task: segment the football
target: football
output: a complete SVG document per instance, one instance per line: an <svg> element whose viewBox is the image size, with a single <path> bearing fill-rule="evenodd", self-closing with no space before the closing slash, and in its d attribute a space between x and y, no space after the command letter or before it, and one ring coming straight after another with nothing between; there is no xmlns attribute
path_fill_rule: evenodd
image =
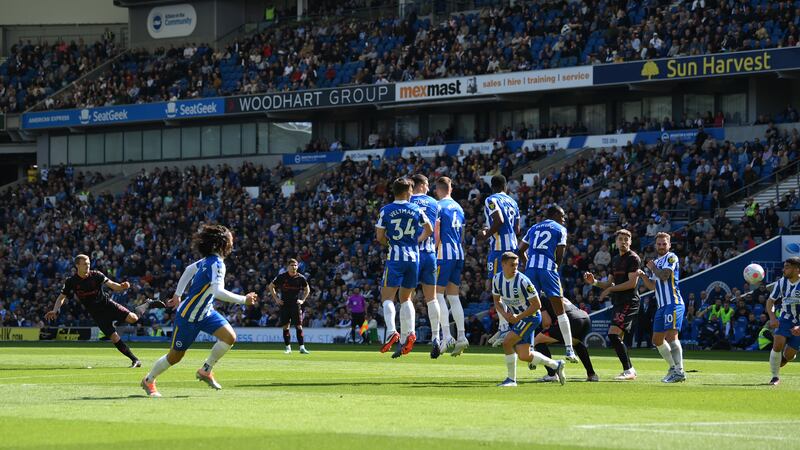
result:
<svg viewBox="0 0 800 450"><path fill-rule="evenodd" d="M762 266L755 264L751 264L744 268L743 274L744 278L749 284L754 285L758 284L764 280L765 272Z"/></svg>

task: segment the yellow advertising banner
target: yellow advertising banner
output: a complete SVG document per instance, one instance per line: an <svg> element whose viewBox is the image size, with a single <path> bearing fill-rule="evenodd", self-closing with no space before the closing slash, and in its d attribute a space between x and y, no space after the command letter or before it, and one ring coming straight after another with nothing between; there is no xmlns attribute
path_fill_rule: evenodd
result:
<svg viewBox="0 0 800 450"><path fill-rule="evenodd" d="M39 328L17 327L2 327L0 330L0 341L39 341L40 330Z"/></svg>

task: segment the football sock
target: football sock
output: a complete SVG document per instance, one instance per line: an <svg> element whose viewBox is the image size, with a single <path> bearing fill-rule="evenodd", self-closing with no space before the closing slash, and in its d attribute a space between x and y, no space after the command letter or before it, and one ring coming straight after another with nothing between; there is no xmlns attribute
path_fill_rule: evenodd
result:
<svg viewBox="0 0 800 450"><path fill-rule="evenodd" d="M630 359L628 355L626 347L619 335L609 334L608 337L622 365L624 370L629 370L632 366Z"/></svg>
<svg viewBox="0 0 800 450"><path fill-rule="evenodd" d="M558 363L552 359L536 351L531 351L532 359L533 364L537 365L542 364L551 369L555 369L558 367Z"/></svg>
<svg viewBox="0 0 800 450"><path fill-rule="evenodd" d="M443 341L448 341L452 337L451 334L449 319L450 314L444 294L437 293L437 300L439 304L440 314L440 321L442 336Z"/></svg>
<svg viewBox="0 0 800 450"><path fill-rule="evenodd" d="M203 366L203 370L207 372L211 371L213 367L218 361L232 346L220 340L218 340L212 348L208 358Z"/></svg>
<svg viewBox="0 0 800 450"><path fill-rule="evenodd" d="M546 357L551 358L552 355L549 348L546 344L541 343L535 345L535 351ZM548 375L553 376L555 375L555 370L549 367L545 366L547 371Z"/></svg>
<svg viewBox="0 0 800 450"><path fill-rule="evenodd" d="M516 380L516 365L517 357L514 353L509 355L505 355L505 359L508 372L507 377L512 380Z"/></svg>
<svg viewBox="0 0 800 450"><path fill-rule="evenodd" d="M130 350L124 342L121 339L114 343L114 344L116 348L117 348L119 352L126 356L133 362L137 361L138 359Z"/></svg>
<svg viewBox="0 0 800 450"><path fill-rule="evenodd" d="M289 347L291 338L289 329L283 329L283 336L284 344Z"/></svg>
<svg viewBox="0 0 800 450"><path fill-rule="evenodd" d="M396 313L395 306L393 300L383 300L383 307L384 317L386 328L386 333L387 337L396 332L395 319Z"/></svg>
<svg viewBox="0 0 800 450"><path fill-rule="evenodd" d="M412 301L407 301L402 303L401 302L400 313L401 341L404 343L408 336L415 331L414 323L415 321L415 313Z"/></svg>
<svg viewBox="0 0 800 450"><path fill-rule="evenodd" d="M675 366L679 373L683 371L683 359L682 346L679 340L680 339L676 339L670 343L672 356Z"/></svg>
<svg viewBox="0 0 800 450"><path fill-rule="evenodd" d="M449 303L451 312L453 316L457 331L457 339L461 340L465 339L465 320L463 308L461 304L460 299L458 295L447 295L447 299Z"/></svg>
<svg viewBox="0 0 800 450"><path fill-rule="evenodd" d="M572 339L571 328L567 314L563 313L557 317L558 324L566 347L568 348L572 348Z"/></svg>
<svg viewBox="0 0 800 450"><path fill-rule="evenodd" d="M668 363L668 367L671 369L676 366L674 360L673 362L673 357L671 351L671 346L665 340L661 345L657 346L657 348L663 359Z"/></svg>
<svg viewBox="0 0 800 450"><path fill-rule="evenodd" d="M440 322L440 309L439 305L438 300L435 299L427 302L427 308L428 314L431 330L432 341L433 341L439 338Z"/></svg>
<svg viewBox="0 0 800 450"><path fill-rule="evenodd" d="M300 325L295 327L296 334L296 338L298 342L301 347L304 346L304 334L303 329Z"/></svg>
<svg viewBox="0 0 800 450"><path fill-rule="evenodd" d="M149 382L152 382L157 377L169 368L171 365L167 359L167 355L163 355L162 357L158 359L145 379Z"/></svg>
<svg viewBox="0 0 800 450"><path fill-rule="evenodd" d="M781 355L782 352L774 351L776 350L771 350L770 357L769 361L772 374L773 377L778 377L779 375Z"/></svg>
<svg viewBox="0 0 800 450"><path fill-rule="evenodd" d="M586 369L587 375L591 375L595 373L587 347L583 343L579 343L574 345L574 349L577 355L581 361L585 369Z"/></svg>

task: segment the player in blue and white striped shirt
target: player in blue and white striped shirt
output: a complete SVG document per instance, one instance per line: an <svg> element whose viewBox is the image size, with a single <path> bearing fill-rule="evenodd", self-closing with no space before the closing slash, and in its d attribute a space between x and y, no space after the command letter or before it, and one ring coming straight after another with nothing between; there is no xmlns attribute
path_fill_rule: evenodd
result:
<svg viewBox="0 0 800 450"><path fill-rule="evenodd" d="M795 358L800 347L800 257L791 257L784 262L783 275L775 284L771 294L767 301L766 309L770 320L770 328L777 328L774 332L774 339L773 346L770 356L770 365L773 377L770 382L771 386L779 384L779 372L781 367ZM774 306L780 302L778 309L779 315L775 315Z"/></svg>
<svg viewBox="0 0 800 450"><path fill-rule="evenodd" d="M506 252L501 255L501 271L492 279L492 292L495 308L512 326L502 343L508 372L507 378L497 386L508 387L516 386L516 358L529 363L529 369L534 369L537 364L542 364L555 370L561 385L565 383L566 378L564 372L565 360L555 361L533 350L535 332L542 322L541 303L533 283L523 274L518 271L519 259L514 252Z"/></svg>
<svg viewBox="0 0 800 450"><path fill-rule="evenodd" d="M233 247L233 235L226 227L219 225L204 225L194 237L192 241L203 258L187 267L179 280L175 293L166 306L177 307L175 314L175 325L170 351L156 362L150 372L141 382L141 386L150 397L161 397L154 380L171 366L178 363L201 331L214 336L218 339L204 365L196 373L197 379L206 383L214 389L222 389L213 376L212 367L232 346L236 340L236 333L226 319L213 308L213 300L219 300L239 304L254 305L258 297L253 291L244 296L227 291L224 286L225 270L224 258L231 254ZM190 293L180 302L181 297L191 281Z"/></svg>
<svg viewBox="0 0 800 450"><path fill-rule="evenodd" d="M487 265L488 278L491 280L500 271L501 259L502 254L507 251L516 252L518 248L517 236L519 232L519 222L520 214L517 202L505 193L507 180L503 175L494 175L491 180L491 186L493 194L486 198L484 208L485 228L480 230L477 236L480 240L488 237L489 243L489 249ZM496 346L501 342L508 330L508 324L502 315L499 319L499 328L497 333L488 340L491 345Z"/></svg>
<svg viewBox="0 0 800 450"><path fill-rule="evenodd" d="M661 382L670 383L684 382L686 378L683 368L682 346L679 340L679 334L685 312L684 302L678 286L679 279L679 259L676 254L670 251L671 245L671 239L669 234L661 232L656 235L656 251L659 257L654 261L647 261L647 267L653 275L649 277L640 269L640 277L647 288L655 291L658 308L654 316L652 340L661 355L668 364L669 370Z"/></svg>
<svg viewBox="0 0 800 450"><path fill-rule="evenodd" d="M462 207L452 199L452 180L447 177L440 177L436 183L436 194L439 199L440 219L437 226L438 241L437 260L439 270L437 278L437 299L440 306L442 337L439 351L452 350L451 356L459 356L470 344L465 336L465 318L459 295L461 276L464 267L465 255L463 246L464 238L463 228L465 221L465 216ZM452 339L449 322L449 311L452 311L453 317L456 327L458 340ZM450 307L448 311L448 302Z"/></svg>
<svg viewBox="0 0 800 450"><path fill-rule="evenodd" d="M437 262L436 253L436 239L435 233L419 244L420 261L419 266L419 282L422 286L423 296L426 303L432 334L432 340L431 358L438 358L440 353L439 342L440 316L440 306L437 300L436 295ZM427 177L421 174L417 174L411 177L413 184L413 194L410 201L418 206L425 215L430 223L435 227L439 219L439 203L427 194L429 190L429 183Z"/></svg>
<svg viewBox="0 0 800 450"><path fill-rule="evenodd" d="M522 241L518 252L522 261L525 273L531 280L538 291L543 293L550 301L556 314L559 327L564 338L566 359L571 362L577 362L578 358L573 348L571 327L562 301L563 291L558 270L566 249L567 237L567 231L565 226L566 216L564 211L559 205L551 205L546 212L547 219L530 227Z"/></svg>
<svg viewBox="0 0 800 450"><path fill-rule="evenodd" d="M407 178L399 178L391 184L395 201L381 208L380 215L376 224L376 237L379 243L389 246L381 292L383 303L384 317L387 329L387 338L380 351L384 353L390 349L393 344L398 343L398 348L391 357L396 358L411 351L416 340L414 328L415 316L412 297L418 284L419 260L419 244L425 241L433 232L433 226L417 205L409 202L412 192L412 181ZM395 329L395 312L394 299L398 292L401 304L400 317L401 334Z"/></svg>

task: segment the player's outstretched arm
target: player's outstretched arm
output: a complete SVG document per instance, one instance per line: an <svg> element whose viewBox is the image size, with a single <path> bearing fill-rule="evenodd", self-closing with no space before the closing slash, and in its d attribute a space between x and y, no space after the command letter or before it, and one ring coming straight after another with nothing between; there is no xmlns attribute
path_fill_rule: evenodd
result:
<svg viewBox="0 0 800 450"><path fill-rule="evenodd" d="M126 281L122 283L117 283L109 279L107 279L105 283L105 286L116 292L120 292L126 290L130 288L130 283Z"/></svg>
<svg viewBox="0 0 800 450"><path fill-rule="evenodd" d="M640 278L647 289L652 290L656 289L655 288L655 282L648 277L645 272L640 269L639 272Z"/></svg>
<svg viewBox="0 0 800 450"><path fill-rule="evenodd" d="M254 305L257 298L255 293L251 292L244 296L232 292L225 289L224 285L225 271L225 265L221 262L216 262L211 273L210 289L214 298L218 300L230 303Z"/></svg>
<svg viewBox="0 0 800 450"><path fill-rule="evenodd" d="M64 294L60 294L56 300L54 306L52 310L45 313L45 320L53 320L57 317L62 306L66 299L66 297Z"/></svg>
<svg viewBox="0 0 800 450"><path fill-rule="evenodd" d="M583 276L584 282L598 288L605 289L611 286L613 286L613 282L604 282L597 280L595 276L590 272L586 272Z"/></svg>
<svg viewBox="0 0 800 450"><path fill-rule="evenodd" d="M605 289L606 294L612 292L617 292L629 290L633 289L637 286L639 278L639 268L637 271L628 273L628 280L623 283L616 285L612 284Z"/></svg>

